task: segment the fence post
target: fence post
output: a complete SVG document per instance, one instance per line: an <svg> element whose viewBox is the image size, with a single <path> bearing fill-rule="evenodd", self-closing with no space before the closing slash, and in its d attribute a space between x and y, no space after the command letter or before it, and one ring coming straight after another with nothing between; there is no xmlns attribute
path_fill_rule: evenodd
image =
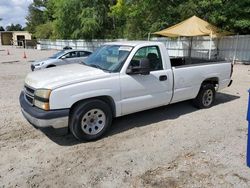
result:
<svg viewBox="0 0 250 188"><path fill-rule="evenodd" d="M237 55L238 42L239 38L239 34L237 32L236 43L234 51L233 64L235 64L236 55Z"/></svg>
<svg viewBox="0 0 250 188"><path fill-rule="evenodd" d="M149 31L148 36L148 41L150 41L150 37L151 33Z"/></svg>
<svg viewBox="0 0 250 188"><path fill-rule="evenodd" d="M209 50L209 61L211 59L211 55L212 45L212 33L211 31L210 37Z"/></svg>
<svg viewBox="0 0 250 188"><path fill-rule="evenodd" d="M250 167L250 88L248 91L249 95L248 108L247 115L248 127L248 131L247 146L247 166Z"/></svg>

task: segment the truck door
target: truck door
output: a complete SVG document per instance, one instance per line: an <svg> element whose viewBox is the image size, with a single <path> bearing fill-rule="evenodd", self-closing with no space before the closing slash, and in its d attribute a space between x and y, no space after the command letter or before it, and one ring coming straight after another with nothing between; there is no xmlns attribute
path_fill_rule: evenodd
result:
<svg viewBox="0 0 250 188"><path fill-rule="evenodd" d="M156 107L169 104L172 97L172 83L173 85L172 71L171 69L167 70L163 70L163 64L159 48L158 46L149 46L147 47L143 47L138 50L135 54L131 61L129 66L138 66L141 59L147 58L150 62L151 70L149 75L140 75L142 74L129 75L127 74L121 75L121 85L122 113L123 115L139 111Z"/></svg>

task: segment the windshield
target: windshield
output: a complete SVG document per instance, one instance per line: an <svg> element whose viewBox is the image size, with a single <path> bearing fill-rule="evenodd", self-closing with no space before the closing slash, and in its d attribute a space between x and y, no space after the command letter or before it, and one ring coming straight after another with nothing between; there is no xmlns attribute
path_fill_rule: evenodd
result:
<svg viewBox="0 0 250 188"><path fill-rule="evenodd" d="M52 59L56 59L61 56L66 52L64 51L60 51L56 53L50 57L48 58Z"/></svg>
<svg viewBox="0 0 250 188"><path fill-rule="evenodd" d="M98 49L86 59L84 63L87 65L102 69L111 72L119 72L122 66L126 60L133 47L129 46L121 45L104 45Z"/></svg>

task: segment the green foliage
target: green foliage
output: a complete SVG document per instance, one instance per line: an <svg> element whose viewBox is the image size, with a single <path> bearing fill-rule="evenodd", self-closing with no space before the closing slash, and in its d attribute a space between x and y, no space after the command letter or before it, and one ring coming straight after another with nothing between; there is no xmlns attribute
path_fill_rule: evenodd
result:
<svg viewBox="0 0 250 188"><path fill-rule="evenodd" d="M55 28L57 33L60 38L65 39L73 38L72 35L72 33L78 29L80 24L79 16L79 11L83 8L82 3L81 1L77 0L69 0L71 1L63 0L57 0L59 1L55 1L55 12L54 16L55 20Z"/></svg>
<svg viewBox="0 0 250 188"><path fill-rule="evenodd" d="M182 19L187 18L193 15L196 15L204 19L220 28L236 33L245 34L250 33L250 4L249 0L243 0L239 1L229 0L189 0L179 6L179 12Z"/></svg>
<svg viewBox="0 0 250 188"><path fill-rule="evenodd" d="M105 0L86 1L76 0L66 1L68 0L59 0L61 1L56 1L55 6L55 12L54 16L55 20L54 22L56 31L59 37L64 39L73 38L71 39L83 38L88 39L105 37L105 33L108 28L108 16L107 16L109 9L109 1Z"/></svg>
<svg viewBox="0 0 250 188"><path fill-rule="evenodd" d="M4 31L6 30L2 27L4 26L0 26L0 31ZM0 21L2 21L2 18L0 18Z"/></svg>
<svg viewBox="0 0 250 188"><path fill-rule="evenodd" d="M125 36L125 28L127 17L126 19L126 14L128 11L128 5L127 5L125 0L118 0L117 3L110 7L110 11L108 15L112 20L112 26L111 26L113 31L113 35L119 38L119 37L121 38Z"/></svg>
<svg viewBox="0 0 250 188"><path fill-rule="evenodd" d="M47 23L39 25L36 27L34 35L36 38L43 39L53 38L54 34L53 31L54 33L53 23L51 22L47 22Z"/></svg>
<svg viewBox="0 0 250 188"><path fill-rule="evenodd" d="M74 38L78 38L82 36L83 38L87 38L88 39L93 38L93 36L97 36L96 35L101 28L99 22L98 23L99 17L98 19L97 11L92 7L88 7L83 9L80 15L79 16L80 24L79 24L77 29L72 34Z"/></svg>
<svg viewBox="0 0 250 188"><path fill-rule="evenodd" d="M22 31L23 29L21 25L19 24L12 24L6 27L6 31Z"/></svg>
<svg viewBox="0 0 250 188"><path fill-rule="evenodd" d="M26 18L27 21L26 26L27 24L26 29L31 33L35 33L36 27L47 22L47 19L45 17L45 13L44 9L46 8L47 1L39 0L34 0L32 4L29 5L28 10L28 16Z"/></svg>
<svg viewBox="0 0 250 188"><path fill-rule="evenodd" d="M35 0L29 7L29 14L27 17L27 28L30 32L35 33L35 36L41 38L82 39L105 38L118 38L141 39L146 38L149 32L155 32L175 24L194 15L206 20L223 29L233 32L243 34L250 33L250 5L249 0L233 1L235 0L145 0L69 0Z"/></svg>

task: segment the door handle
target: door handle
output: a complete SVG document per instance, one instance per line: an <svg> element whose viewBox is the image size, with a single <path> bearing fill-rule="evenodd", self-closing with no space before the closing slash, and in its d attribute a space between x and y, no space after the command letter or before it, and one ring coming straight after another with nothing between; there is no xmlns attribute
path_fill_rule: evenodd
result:
<svg viewBox="0 0 250 188"><path fill-rule="evenodd" d="M167 75L161 75L159 78L160 81L164 81L167 80Z"/></svg>

